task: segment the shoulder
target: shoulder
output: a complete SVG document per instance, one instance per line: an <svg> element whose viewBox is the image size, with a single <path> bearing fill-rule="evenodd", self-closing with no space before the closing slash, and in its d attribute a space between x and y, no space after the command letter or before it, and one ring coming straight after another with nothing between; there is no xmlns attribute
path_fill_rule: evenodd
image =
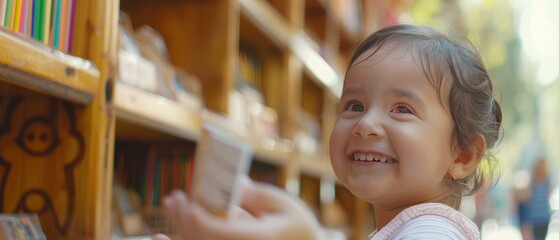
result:
<svg viewBox="0 0 559 240"><path fill-rule="evenodd" d="M480 235L477 226L467 217L458 211L446 205L438 203L424 203L407 208L399 214L383 228L375 232L372 239L390 239L394 237L398 234L398 240L404 234L421 232L435 234L458 234L463 237L458 239L479 239ZM442 233L441 224L450 232ZM429 235L427 239L437 239ZM441 235L442 238L447 235Z"/></svg>
<svg viewBox="0 0 559 240"><path fill-rule="evenodd" d="M416 218L408 222L393 235L392 239L404 240L405 239L418 239L441 240L468 240L468 239L458 226L454 223L448 219L440 216L434 215L425 215Z"/></svg>

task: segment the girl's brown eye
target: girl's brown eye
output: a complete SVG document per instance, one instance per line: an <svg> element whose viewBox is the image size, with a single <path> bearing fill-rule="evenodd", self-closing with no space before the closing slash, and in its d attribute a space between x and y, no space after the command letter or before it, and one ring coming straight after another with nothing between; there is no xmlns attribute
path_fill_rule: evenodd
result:
<svg viewBox="0 0 559 240"><path fill-rule="evenodd" d="M349 111L360 112L364 111L364 109L362 105L359 102L355 101L351 101L347 103L345 107L345 110Z"/></svg>
<svg viewBox="0 0 559 240"><path fill-rule="evenodd" d="M397 104L393 109L392 112L402 114L414 114L414 113L413 109L406 104L400 103L401 104Z"/></svg>

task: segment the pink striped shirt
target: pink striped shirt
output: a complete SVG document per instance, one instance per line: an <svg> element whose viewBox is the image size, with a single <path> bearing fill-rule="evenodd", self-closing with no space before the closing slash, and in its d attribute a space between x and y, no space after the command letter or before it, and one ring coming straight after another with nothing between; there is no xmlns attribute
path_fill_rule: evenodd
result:
<svg viewBox="0 0 559 240"><path fill-rule="evenodd" d="M368 236L372 240L407 239L443 239L448 240L452 239L463 240L480 240L480 234L478 228L470 219L460 212L444 204L438 203L425 203L409 207L400 213L385 226L379 230L376 230Z"/></svg>

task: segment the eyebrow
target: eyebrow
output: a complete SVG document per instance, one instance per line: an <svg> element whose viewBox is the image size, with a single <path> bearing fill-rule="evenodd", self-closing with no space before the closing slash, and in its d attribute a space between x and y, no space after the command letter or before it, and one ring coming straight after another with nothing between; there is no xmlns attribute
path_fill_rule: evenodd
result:
<svg viewBox="0 0 559 240"><path fill-rule="evenodd" d="M393 96L399 97L403 97L408 98L422 106L425 106L425 103L423 99L414 91L410 89L407 89L399 87L391 87L386 93L387 93ZM342 95L347 94L354 94L363 92L363 88L358 87L354 86L350 86L343 90Z"/></svg>
<svg viewBox="0 0 559 240"><path fill-rule="evenodd" d="M347 87L342 91L342 95L347 94L357 93L360 92L362 88L360 88L352 86L353 87Z"/></svg>
<svg viewBox="0 0 559 240"><path fill-rule="evenodd" d="M413 100L414 102L418 103L423 106L425 106L425 103L415 91L409 89L405 89L397 87L393 87L395 88L390 88L388 92L396 96L401 97L409 98Z"/></svg>

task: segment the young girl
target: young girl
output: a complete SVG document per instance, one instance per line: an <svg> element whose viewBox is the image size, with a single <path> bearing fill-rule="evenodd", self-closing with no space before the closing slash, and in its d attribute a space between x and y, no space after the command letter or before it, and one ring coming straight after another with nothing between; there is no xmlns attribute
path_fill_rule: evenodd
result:
<svg viewBox="0 0 559 240"><path fill-rule="evenodd" d="M370 239L479 239L480 235L476 225L457 210L463 195L473 194L485 184L492 182L496 164L487 151L497 143L501 126L501 110L493 95L492 81L477 52L468 46L452 40L430 28L411 25L397 25L382 29L364 40L354 53L347 71L336 122L330 138L330 159L338 180L355 195L371 203L375 211L375 228ZM298 201L269 187L248 183L241 204L253 217L227 221L213 217L188 200L183 193L174 193L164 201L172 217L178 220L184 229L185 236L200 239L319 239L320 231L316 221Z"/></svg>

